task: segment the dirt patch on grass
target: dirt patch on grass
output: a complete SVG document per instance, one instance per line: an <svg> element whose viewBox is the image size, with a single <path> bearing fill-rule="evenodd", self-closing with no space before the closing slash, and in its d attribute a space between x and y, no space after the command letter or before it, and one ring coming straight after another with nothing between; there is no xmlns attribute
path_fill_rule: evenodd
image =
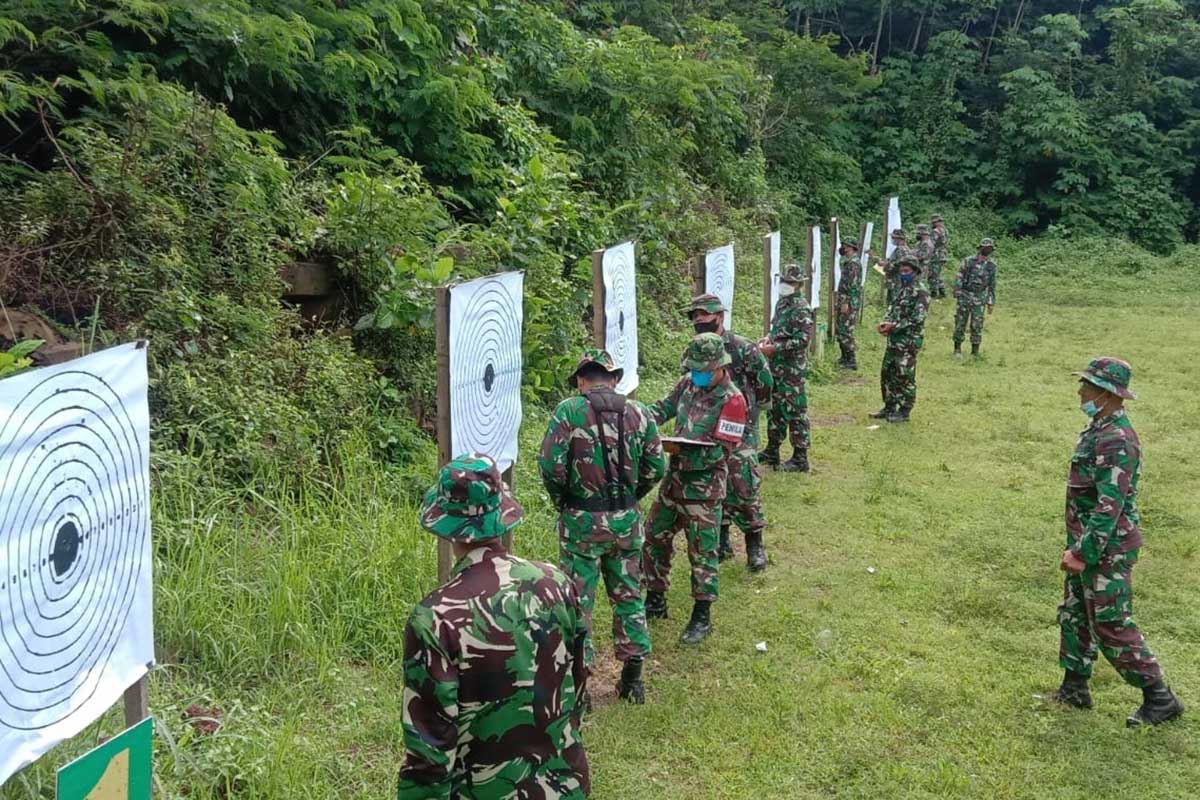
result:
<svg viewBox="0 0 1200 800"><path fill-rule="evenodd" d="M809 414L810 426L817 428L825 428L856 423L856 416L849 414Z"/></svg>

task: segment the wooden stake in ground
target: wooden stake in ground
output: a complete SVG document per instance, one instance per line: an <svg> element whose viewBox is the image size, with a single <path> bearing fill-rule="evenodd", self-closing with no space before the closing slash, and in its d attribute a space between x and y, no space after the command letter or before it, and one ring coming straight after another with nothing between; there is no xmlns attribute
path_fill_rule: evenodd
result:
<svg viewBox="0 0 1200 800"><path fill-rule="evenodd" d="M832 252L830 260L830 278L828 310L828 325L827 338L831 341L834 337L834 332L836 324L837 284L840 278L840 227L838 218L834 217L830 219L831 229L831 238Z"/></svg>
<svg viewBox="0 0 1200 800"><path fill-rule="evenodd" d="M435 349L437 380L437 426L438 470L452 459L451 450L452 445L450 404L451 400L449 327L450 287L438 287L435 296ZM439 583L447 581L453 562L452 549L448 541L439 537L437 541L438 555L437 572Z"/></svg>

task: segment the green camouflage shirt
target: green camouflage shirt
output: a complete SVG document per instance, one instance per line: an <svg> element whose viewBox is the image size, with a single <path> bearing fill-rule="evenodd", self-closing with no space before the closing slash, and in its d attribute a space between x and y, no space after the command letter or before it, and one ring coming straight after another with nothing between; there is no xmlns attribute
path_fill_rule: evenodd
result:
<svg viewBox="0 0 1200 800"><path fill-rule="evenodd" d="M915 253L922 270L922 275L927 275L929 270L929 264L935 259L935 245L931 239L928 238L924 239L918 239L913 249Z"/></svg>
<svg viewBox="0 0 1200 800"><path fill-rule="evenodd" d="M725 347L732 360L729 369L734 384L742 394L747 404L747 419L744 442L747 446L758 447L757 425L762 406L769 402L774 382L766 357L760 352L755 342L734 333L727 331L723 336Z"/></svg>
<svg viewBox="0 0 1200 800"><path fill-rule="evenodd" d="M934 261L940 263L944 263L949 260L950 254L950 237L948 231L943 227L940 231L936 227L932 230L931 235L934 246Z"/></svg>
<svg viewBox="0 0 1200 800"><path fill-rule="evenodd" d="M656 422L646 407L605 387L591 391L588 396L577 395L564 400L556 407L545 434L538 460L540 475L553 504L560 509L563 528L574 541L613 541L636 531L640 513L635 502L645 496L664 475L666 464ZM594 510L585 506L605 502L612 492L611 497L634 501L632 508L612 510ZM602 441L596 411L601 410L604 436ZM619 418L624 433L619 437L616 426Z"/></svg>
<svg viewBox="0 0 1200 800"><path fill-rule="evenodd" d="M857 311L861 301L862 266L858 255L850 257L842 257L840 262L841 270L840 279L837 288L838 304L849 304L853 312Z"/></svg>
<svg viewBox="0 0 1200 800"><path fill-rule="evenodd" d="M775 315L772 321L768 338L777 347L770 360L771 370L777 385L797 385L803 382L807 374L808 346L813 334L814 326L813 314L806 299L799 292L789 296L781 296L777 302Z"/></svg>
<svg viewBox="0 0 1200 800"><path fill-rule="evenodd" d="M682 377L667 397L649 407L659 425L676 418L675 436L711 442L707 447L689 446L680 454L671 457L662 491L679 499L720 500L725 496L728 470L727 455L742 442L747 420L747 406L744 397L731 380L727 369L722 381L705 388L695 387L689 376Z"/></svg>
<svg viewBox="0 0 1200 800"><path fill-rule="evenodd" d="M914 347L919 349L923 344L923 331L930 301L928 291L919 280L914 280L912 284L905 286L899 284L897 291L885 314L885 322L894 323L896 327L888 334L888 346Z"/></svg>
<svg viewBox="0 0 1200 800"><path fill-rule="evenodd" d="M995 305L996 277L997 267L990 257L982 257L977 254L964 259L957 273L954 289L955 296L972 303L988 305Z"/></svg>
<svg viewBox="0 0 1200 800"><path fill-rule="evenodd" d="M1066 508L1067 547L1089 565L1096 565L1106 556L1135 550L1143 544L1136 499L1141 467L1140 441L1124 410L1124 408L1102 418L1097 418L1081 433L1071 461L1067 485Z"/></svg>
<svg viewBox="0 0 1200 800"><path fill-rule="evenodd" d="M403 724L406 759L399 778L398 800L465 798L485 800L520 797L584 799L590 791L589 767L580 734L580 697L586 685L584 650L586 628L573 581L555 567L514 557L497 543L472 550L455 565L448 582L425 597L412 611L405 634Z"/></svg>

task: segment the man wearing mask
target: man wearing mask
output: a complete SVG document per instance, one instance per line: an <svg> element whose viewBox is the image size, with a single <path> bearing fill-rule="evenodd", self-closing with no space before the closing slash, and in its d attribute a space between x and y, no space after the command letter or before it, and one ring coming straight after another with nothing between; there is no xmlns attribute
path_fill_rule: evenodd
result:
<svg viewBox="0 0 1200 800"><path fill-rule="evenodd" d="M902 260L910 257L915 258L916 254L914 249L907 244L907 232L901 228L896 228L890 233L894 247L891 256L880 261L883 266L887 292L886 298L889 306L900 286L899 273L899 265Z"/></svg>
<svg viewBox="0 0 1200 800"><path fill-rule="evenodd" d="M945 298L946 291L942 275L945 265L950 257L950 236L941 215L936 214L931 217L932 229L932 237L934 248L934 254L930 267L928 281L931 297Z"/></svg>
<svg viewBox="0 0 1200 800"><path fill-rule="evenodd" d="M644 703L643 663L652 648L641 591L641 556L644 534L639 502L664 475L666 464L656 423L644 406L615 392L623 373L606 350L592 348L585 351L567 382L580 393L559 403L548 425L538 460L539 472L552 502L559 510L558 527L561 569L575 580L587 627L586 665L593 664L592 622L597 589L602 575L613 613L612 632L615 656L624 666L617 688L618 697L636 704Z"/></svg>
<svg viewBox="0 0 1200 800"><path fill-rule="evenodd" d="M660 485L659 495L649 514L647 538L643 552L643 569L647 591L645 603L647 617L666 618L668 614L667 595L675 532L684 528L691 571L692 616L681 637L684 644L699 644L711 630L710 606L718 598L718 547L723 501L727 490L729 456L741 443L747 421L747 404L726 370L731 361L720 335L705 332L694 337L685 351L684 365L688 372L665 398L649 407L658 425L676 418L676 436L696 444L665 443L671 455L667 475Z"/></svg>
<svg viewBox="0 0 1200 800"><path fill-rule="evenodd" d="M862 267L858 255L858 243L856 238L848 237L843 239L841 247L840 278L836 292L837 311L836 322L836 337L841 352L840 367L857 371L855 329L861 304Z"/></svg>
<svg viewBox="0 0 1200 800"><path fill-rule="evenodd" d="M736 523L745 536L748 569L753 573L765 569L767 563L763 538L766 522L760 497L761 469L759 464L757 426L762 405L768 401L773 387L773 380L767 361L754 342L724 329L725 309L720 298L713 294L702 294L693 299L688 313L696 333L715 333L721 336L731 360L728 370L734 384L742 394L747 404L747 421L742 443L730 454L727 492L723 505L720 533L719 560L724 561L733 555L730 537L731 524Z"/></svg>
<svg viewBox="0 0 1200 800"><path fill-rule="evenodd" d="M871 414L872 418L882 418L892 423L907 422L916 399L916 378L917 356L923 344L923 331L929 304L929 295L919 278L920 264L914 256L908 255L898 263L900 288L878 328L880 334L888 337L881 370L881 390L884 405L879 411Z"/></svg>
<svg viewBox="0 0 1200 800"><path fill-rule="evenodd" d="M1066 499L1066 546L1059 564L1066 574L1063 601L1057 612L1061 629L1060 664L1065 671L1062 687L1050 697L1058 703L1087 710L1093 705L1088 684L1098 649L1127 683L1142 690L1144 703L1127 718L1127 726L1157 725L1179 717L1185 708L1164 681L1161 669L1132 616L1132 572L1143 543L1137 500L1141 461L1140 441L1124 409L1124 400L1136 398L1128 388L1132 369L1127 362L1107 356L1092 360L1084 372L1078 372L1080 408L1092 420L1081 434L1070 463Z"/></svg>
<svg viewBox="0 0 1200 800"><path fill-rule="evenodd" d="M962 358L961 345L969 318L972 356L978 357L983 334L985 305L989 315L994 311L997 267L990 257L994 249L994 242L990 237L981 241L977 254L964 259L957 273L954 290L957 301L953 339L955 358Z"/></svg>
<svg viewBox="0 0 1200 800"><path fill-rule="evenodd" d="M808 347L813 334L814 323L813 314L801 288L807 280L799 266L792 264L785 269L780 279L780 293L768 336L760 341L759 349L769 360L775 384L769 418L767 447L760 455L760 461L788 472L809 472L808 452L810 445L810 430L806 389ZM789 437L793 450L792 457L780 465L780 447L785 436Z"/></svg>

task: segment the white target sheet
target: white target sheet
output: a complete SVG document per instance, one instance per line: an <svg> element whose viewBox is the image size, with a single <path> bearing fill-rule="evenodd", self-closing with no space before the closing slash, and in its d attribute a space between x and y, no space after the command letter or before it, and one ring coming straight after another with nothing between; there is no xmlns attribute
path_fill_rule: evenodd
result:
<svg viewBox="0 0 1200 800"><path fill-rule="evenodd" d="M781 267L781 232L776 231L769 234L769 271L768 278L770 290L770 307L768 311L768 322L773 321L779 298Z"/></svg>
<svg viewBox="0 0 1200 800"><path fill-rule="evenodd" d="M617 387L617 392L627 395L639 386L638 365L638 322L636 296L635 244L630 241L605 250L601 260L604 290L605 348L612 356L616 365L624 370L622 377Z"/></svg>
<svg viewBox="0 0 1200 800"><path fill-rule="evenodd" d="M901 212L898 195L889 198L887 210L887 229L884 234L885 238L885 258L890 259L895 248L895 245L892 239L892 232L896 229L902 227Z"/></svg>
<svg viewBox="0 0 1200 800"><path fill-rule="evenodd" d="M822 275L822 243L821 230L819 226L812 226L811 233L812 250L810 266L811 286L811 306L814 310L821 307Z"/></svg>
<svg viewBox="0 0 1200 800"><path fill-rule="evenodd" d="M705 291L719 296L726 310L723 322L726 330L731 330L731 320L734 297L735 270L734 253L734 244L730 244L708 251L705 257Z"/></svg>
<svg viewBox="0 0 1200 800"><path fill-rule="evenodd" d="M860 280L862 285L865 285L867 273L870 267L872 252L872 240L874 229L874 222L867 222L864 228L863 239L861 243L860 260L863 268L860 271Z"/></svg>
<svg viewBox="0 0 1200 800"><path fill-rule="evenodd" d="M522 371L523 272L501 273L454 286L450 292L449 327L449 360L452 457L473 452L491 455L502 471L512 466L518 455L518 435L522 417L521 389Z"/></svg>
<svg viewBox="0 0 1200 800"><path fill-rule="evenodd" d="M842 245L840 233L840 221L834 220L832 224L832 230L831 234L833 247L833 251L831 254L831 263L832 267L831 272L832 280L830 288L831 298L835 298L837 290L841 282L841 249ZM836 304L832 299L831 303Z"/></svg>
<svg viewBox="0 0 1200 800"><path fill-rule="evenodd" d="M153 660L152 601L149 493L149 427L146 350L132 343L0 381L0 783L64 739L76 735L122 697L123 691L145 675Z"/></svg>

